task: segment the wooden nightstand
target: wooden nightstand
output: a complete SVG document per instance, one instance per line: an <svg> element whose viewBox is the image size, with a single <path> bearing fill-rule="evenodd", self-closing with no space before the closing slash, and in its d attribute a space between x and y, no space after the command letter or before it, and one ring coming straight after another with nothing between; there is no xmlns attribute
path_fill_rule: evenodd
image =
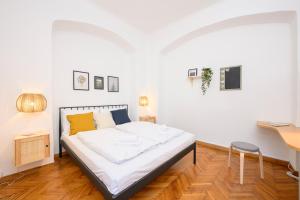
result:
<svg viewBox="0 0 300 200"><path fill-rule="evenodd" d="M30 163L36 161L44 159L50 156L49 132L37 132L37 133L22 135L15 137L15 166L19 166Z"/></svg>
<svg viewBox="0 0 300 200"><path fill-rule="evenodd" d="M139 119L139 121L145 121L149 122L156 123L156 117L154 116L140 116Z"/></svg>

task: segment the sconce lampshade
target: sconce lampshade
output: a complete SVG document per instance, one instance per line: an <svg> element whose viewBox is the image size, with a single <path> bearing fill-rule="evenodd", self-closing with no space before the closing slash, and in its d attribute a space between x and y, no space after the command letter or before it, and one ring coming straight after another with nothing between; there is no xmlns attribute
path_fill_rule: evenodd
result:
<svg viewBox="0 0 300 200"><path fill-rule="evenodd" d="M45 110L47 106L47 101L45 97L41 94L36 94L26 93L22 93L18 98L16 104L17 110L20 112L24 112L28 113L35 112L41 112Z"/></svg>
<svg viewBox="0 0 300 200"><path fill-rule="evenodd" d="M139 105L142 106L147 106L149 102L148 101L148 97L146 96L141 96L139 99Z"/></svg>

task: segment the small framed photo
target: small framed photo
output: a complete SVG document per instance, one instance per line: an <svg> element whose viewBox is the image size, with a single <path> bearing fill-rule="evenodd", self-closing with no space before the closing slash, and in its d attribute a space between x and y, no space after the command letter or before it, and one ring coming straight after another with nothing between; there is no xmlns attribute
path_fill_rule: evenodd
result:
<svg viewBox="0 0 300 200"><path fill-rule="evenodd" d="M198 73L198 69L196 68L192 68L194 69L189 69L188 72L188 77L197 77Z"/></svg>
<svg viewBox="0 0 300 200"><path fill-rule="evenodd" d="M87 72L77 71L73 71L73 90L83 90L88 91L89 89L89 73Z"/></svg>
<svg viewBox="0 0 300 200"><path fill-rule="evenodd" d="M94 76L94 89L103 90L104 88L104 77Z"/></svg>
<svg viewBox="0 0 300 200"><path fill-rule="evenodd" d="M109 76L107 77L108 81L107 79L108 83L108 92L119 92L119 79L118 77L110 76Z"/></svg>

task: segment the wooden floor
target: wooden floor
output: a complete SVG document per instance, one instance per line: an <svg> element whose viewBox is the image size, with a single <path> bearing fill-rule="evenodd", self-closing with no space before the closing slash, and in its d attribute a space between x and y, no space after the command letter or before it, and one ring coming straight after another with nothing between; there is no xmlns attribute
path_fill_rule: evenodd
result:
<svg viewBox="0 0 300 200"><path fill-rule="evenodd" d="M192 154L188 155L146 187L134 196L131 200L228 200L226 199L235 200L261 200L265 199L282 200L297 200L298 190L297 182L285 175L287 168L267 162L264 163L265 180L259 179L258 161L250 158L246 158L244 186L239 184L239 158L235 155L233 156L231 169L227 169L227 154L221 151L204 147L198 147L198 152L197 165L192 165ZM103 199L102 195L96 189L71 159L70 157L65 156L61 159L57 159L55 163L50 165L27 171L25 177L21 178L11 185L4 185L0 186L0 199L14 199L19 200L24 199L33 200L37 199L46 200L76 199L85 200Z"/></svg>

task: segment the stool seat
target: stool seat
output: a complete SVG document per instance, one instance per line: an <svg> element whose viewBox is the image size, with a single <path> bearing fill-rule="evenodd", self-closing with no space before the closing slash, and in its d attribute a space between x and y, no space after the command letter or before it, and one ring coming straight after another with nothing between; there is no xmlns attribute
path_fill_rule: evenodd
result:
<svg viewBox="0 0 300 200"><path fill-rule="evenodd" d="M232 141L231 146L235 148L243 151L254 152L259 152L259 147L258 147L255 145L250 143L244 142L236 141L234 142L233 143Z"/></svg>
<svg viewBox="0 0 300 200"><path fill-rule="evenodd" d="M236 141L231 143L229 150L228 167L232 166L231 165L231 156L232 150L236 150L239 151L240 157L240 184L243 184L244 180L244 157L245 153L258 153L259 157L259 164L260 172L260 176L263 180L264 176L263 167L263 157L261 152L260 151L259 147L253 144L245 142Z"/></svg>

